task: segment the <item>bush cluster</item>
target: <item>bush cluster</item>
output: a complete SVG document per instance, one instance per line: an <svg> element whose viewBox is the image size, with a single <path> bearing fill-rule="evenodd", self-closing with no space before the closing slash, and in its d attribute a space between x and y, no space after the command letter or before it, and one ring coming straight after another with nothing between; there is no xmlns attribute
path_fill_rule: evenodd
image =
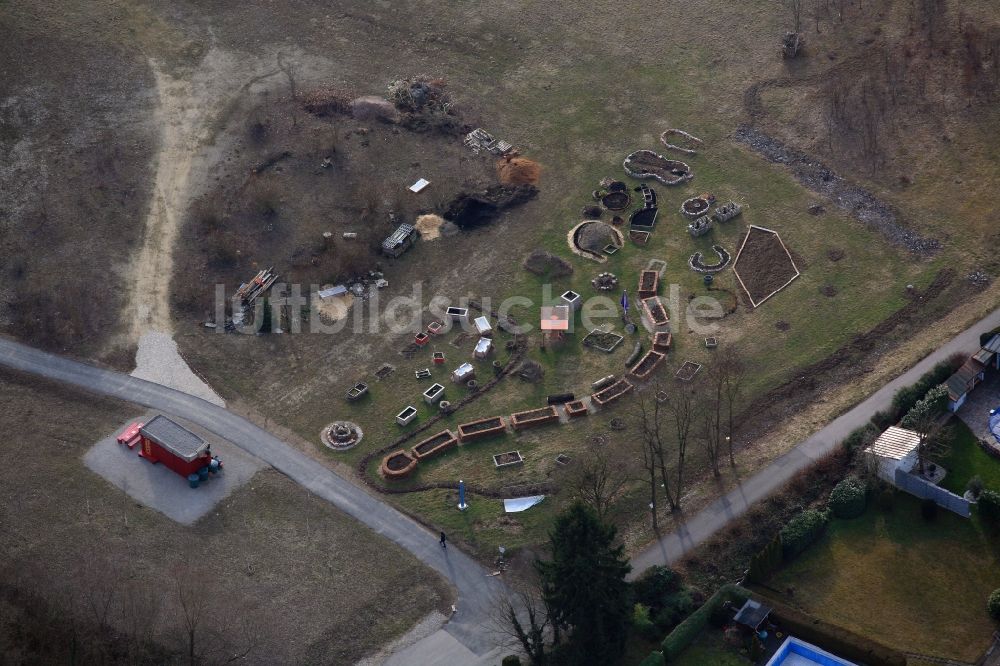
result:
<svg viewBox="0 0 1000 666"><path fill-rule="evenodd" d="M831 492L829 499L829 507L837 518L849 519L861 516L865 512L867 494L865 484L855 476L848 476L836 485Z"/></svg>
<svg viewBox="0 0 1000 666"><path fill-rule="evenodd" d="M792 519L780 532L784 560L790 560L802 552L822 535L829 521L829 513L825 511L820 511L813 509L807 509Z"/></svg>
<svg viewBox="0 0 1000 666"><path fill-rule="evenodd" d="M988 598L987 607L988 612L993 619L1000 620L1000 589L995 589Z"/></svg>
<svg viewBox="0 0 1000 666"><path fill-rule="evenodd" d="M1000 525L1000 493L993 490L983 490L980 495L978 501L978 509L980 517L983 521L991 526L995 526Z"/></svg>

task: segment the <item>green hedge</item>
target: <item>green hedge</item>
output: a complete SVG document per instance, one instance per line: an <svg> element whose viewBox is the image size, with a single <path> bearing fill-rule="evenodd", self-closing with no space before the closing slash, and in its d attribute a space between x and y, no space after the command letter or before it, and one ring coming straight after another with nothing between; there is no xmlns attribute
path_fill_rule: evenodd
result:
<svg viewBox="0 0 1000 666"><path fill-rule="evenodd" d="M699 608L673 630L663 641L661 645L663 659L668 663L672 660L677 659L705 628L714 610L726 602L741 603L751 596L749 591L744 588L731 584L722 587Z"/></svg>
<svg viewBox="0 0 1000 666"><path fill-rule="evenodd" d="M781 539L783 556L786 561L793 558L802 552L819 538L825 530L829 520L829 512L808 509L791 519L781 531L780 535Z"/></svg>
<svg viewBox="0 0 1000 666"><path fill-rule="evenodd" d="M939 363L926 373L913 385L899 389L894 396L890 410L886 414L891 426L912 409L927 393L932 388L946 381L959 367L950 359Z"/></svg>
<svg viewBox="0 0 1000 666"><path fill-rule="evenodd" d="M980 518L989 525L994 527L1000 524L1000 493L988 489L981 492L977 505Z"/></svg>
<svg viewBox="0 0 1000 666"><path fill-rule="evenodd" d="M867 491L863 482L854 476L848 476L836 485L829 496L829 506L835 517L843 519L851 519L861 516L864 512L866 507Z"/></svg>
<svg viewBox="0 0 1000 666"><path fill-rule="evenodd" d="M762 597L760 601L773 608L770 618L783 632L811 643L849 660L874 666L906 666L907 661L904 655L873 640L860 636L838 626L830 624L769 598Z"/></svg>

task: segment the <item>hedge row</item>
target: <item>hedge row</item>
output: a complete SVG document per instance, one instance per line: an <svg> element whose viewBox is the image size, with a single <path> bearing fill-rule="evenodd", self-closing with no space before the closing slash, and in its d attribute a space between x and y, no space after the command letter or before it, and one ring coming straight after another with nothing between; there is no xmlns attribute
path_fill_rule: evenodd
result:
<svg viewBox="0 0 1000 666"><path fill-rule="evenodd" d="M917 402L923 398L930 389L944 382L961 367L966 358L957 355L937 364L912 385L899 389L894 396L891 406L887 411L879 412L872 416L871 422L882 431L896 423L915 406Z"/></svg>
<svg viewBox="0 0 1000 666"><path fill-rule="evenodd" d="M812 509L807 509L790 520L780 533L783 555L786 561L790 560L802 552L822 535L829 521L829 512Z"/></svg>
<svg viewBox="0 0 1000 666"><path fill-rule="evenodd" d="M722 587L699 608L673 630L661 643L662 657L666 663L679 657L690 644L694 641L707 625L714 612L727 602L742 604L750 595L749 591L744 588L730 584Z"/></svg>
<svg viewBox="0 0 1000 666"><path fill-rule="evenodd" d="M877 642L823 621L772 599L754 594L761 597L762 602L774 609L769 618L786 633L816 645L846 659L871 666L906 666L907 661L904 655Z"/></svg>
<svg viewBox="0 0 1000 666"><path fill-rule="evenodd" d="M863 482L855 476L848 476L837 484L831 492L829 499L829 506L835 517L843 519L851 519L861 516L866 508L867 490Z"/></svg>

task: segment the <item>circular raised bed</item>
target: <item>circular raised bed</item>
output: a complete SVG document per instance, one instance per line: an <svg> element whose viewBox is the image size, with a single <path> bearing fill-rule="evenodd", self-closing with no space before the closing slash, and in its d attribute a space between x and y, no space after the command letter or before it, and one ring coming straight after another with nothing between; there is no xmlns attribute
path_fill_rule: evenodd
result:
<svg viewBox="0 0 1000 666"><path fill-rule="evenodd" d="M410 475L416 467L418 462L411 453L404 450L398 450L385 456L380 466L380 470L385 479L399 479Z"/></svg>
<svg viewBox="0 0 1000 666"><path fill-rule="evenodd" d="M681 206L681 212L686 216L693 219L705 214L709 210L710 206L709 201L701 197L693 197L684 201Z"/></svg>
<svg viewBox="0 0 1000 666"><path fill-rule="evenodd" d="M626 191L613 191L605 195L601 200L602 205L609 210L614 211L626 210L631 204L631 197Z"/></svg>
<svg viewBox="0 0 1000 666"><path fill-rule="evenodd" d="M473 379L466 382L467 388L471 391L476 391L479 387L477 380Z"/></svg>
<svg viewBox="0 0 1000 666"><path fill-rule="evenodd" d="M449 413L452 406L450 402L451 401L443 400L439 402L439 408L442 413Z"/></svg>
<svg viewBox="0 0 1000 666"><path fill-rule="evenodd" d="M326 426L320 433L321 440L326 447L338 451L344 451L354 447L360 442L363 436L363 431L357 424L347 421L336 421Z"/></svg>

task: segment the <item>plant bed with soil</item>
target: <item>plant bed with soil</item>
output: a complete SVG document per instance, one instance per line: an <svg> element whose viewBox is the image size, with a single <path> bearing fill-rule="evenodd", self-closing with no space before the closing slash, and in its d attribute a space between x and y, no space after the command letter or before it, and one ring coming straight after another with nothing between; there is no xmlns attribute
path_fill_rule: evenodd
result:
<svg viewBox="0 0 1000 666"><path fill-rule="evenodd" d="M733 269L741 285L746 292L753 306L758 307L797 278L800 274L791 255L777 233L771 230L751 225L737 255Z"/></svg>
<svg viewBox="0 0 1000 666"><path fill-rule="evenodd" d="M649 298L642 299L641 304L644 312L651 324L655 327L660 327L669 325L670 321L668 311L663 305L659 298L654 296Z"/></svg>
<svg viewBox="0 0 1000 666"><path fill-rule="evenodd" d="M490 417L458 425L458 434L460 442L466 442L496 435L505 432L506 428L506 424L503 417Z"/></svg>
<svg viewBox="0 0 1000 666"><path fill-rule="evenodd" d="M503 453L494 455L493 460L496 468L521 464L525 461L519 451L510 451Z"/></svg>
<svg viewBox="0 0 1000 666"><path fill-rule="evenodd" d="M384 478L389 479L401 479L410 475L418 464L418 460L405 450L398 450L385 456L380 466L380 470Z"/></svg>
<svg viewBox="0 0 1000 666"><path fill-rule="evenodd" d="M634 389L634 385L626 379L623 378L604 389L592 395L593 401L600 406L604 406L628 393Z"/></svg>
<svg viewBox="0 0 1000 666"><path fill-rule="evenodd" d="M653 348L659 351L664 352L669 349L672 343L672 334L668 331L661 331L654 334L652 339Z"/></svg>
<svg viewBox="0 0 1000 666"><path fill-rule="evenodd" d="M558 421L559 416L555 406L551 405L545 407L511 414L511 421L512 427L516 430L523 430L549 423Z"/></svg>
<svg viewBox="0 0 1000 666"><path fill-rule="evenodd" d="M665 354L659 352L654 350L650 350L642 357L636 365L631 368L630 372L638 379L646 379L665 358Z"/></svg>
<svg viewBox="0 0 1000 666"><path fill-rule="evenodd" d="M638 289L639 298L648 298L656 295L659 287L659 275L657 271L645 270L640 273Z"/></svg>
<svg viewBox="0 0 1000 666"><path fill-rule="evenodd" d="M690 168L686 163L676 160L672 160L649 150L638 150L627 156L623 164L625 171L631 176L638 179L654 178L665 185L677 185L688 181L693 178Z"/></svg>
<svg viewBox="0 0 1000 666"><path fill-rule="evenodd" d="M624 340L624 336L614 333L595 330L583 338L582 343L584 346L597 349L606 353L610 353Z"/></svg>
<svg viewBox="0 0 1000 666"><path fill-rule="evenodd" d="M676 378L682 381L690 381L697 373L701 369L702 365L689 361L685 361L683 365L678 370L675 375Z"/></svg>
<svg viewBox="0 0 1000 666"><path fill-rule="evenodd" d="M565 403L564 408L568 417L575 418L586 416L589 412L586 404L581 400L577 400Z"/></svg>
<svg viewBox="0 0 1000 666"><path fill-rule="evenodd" d="M424 460L456 447L459 444L456 435L449 430L445 430L423 440L410 449L417 460Z"/></svg>

